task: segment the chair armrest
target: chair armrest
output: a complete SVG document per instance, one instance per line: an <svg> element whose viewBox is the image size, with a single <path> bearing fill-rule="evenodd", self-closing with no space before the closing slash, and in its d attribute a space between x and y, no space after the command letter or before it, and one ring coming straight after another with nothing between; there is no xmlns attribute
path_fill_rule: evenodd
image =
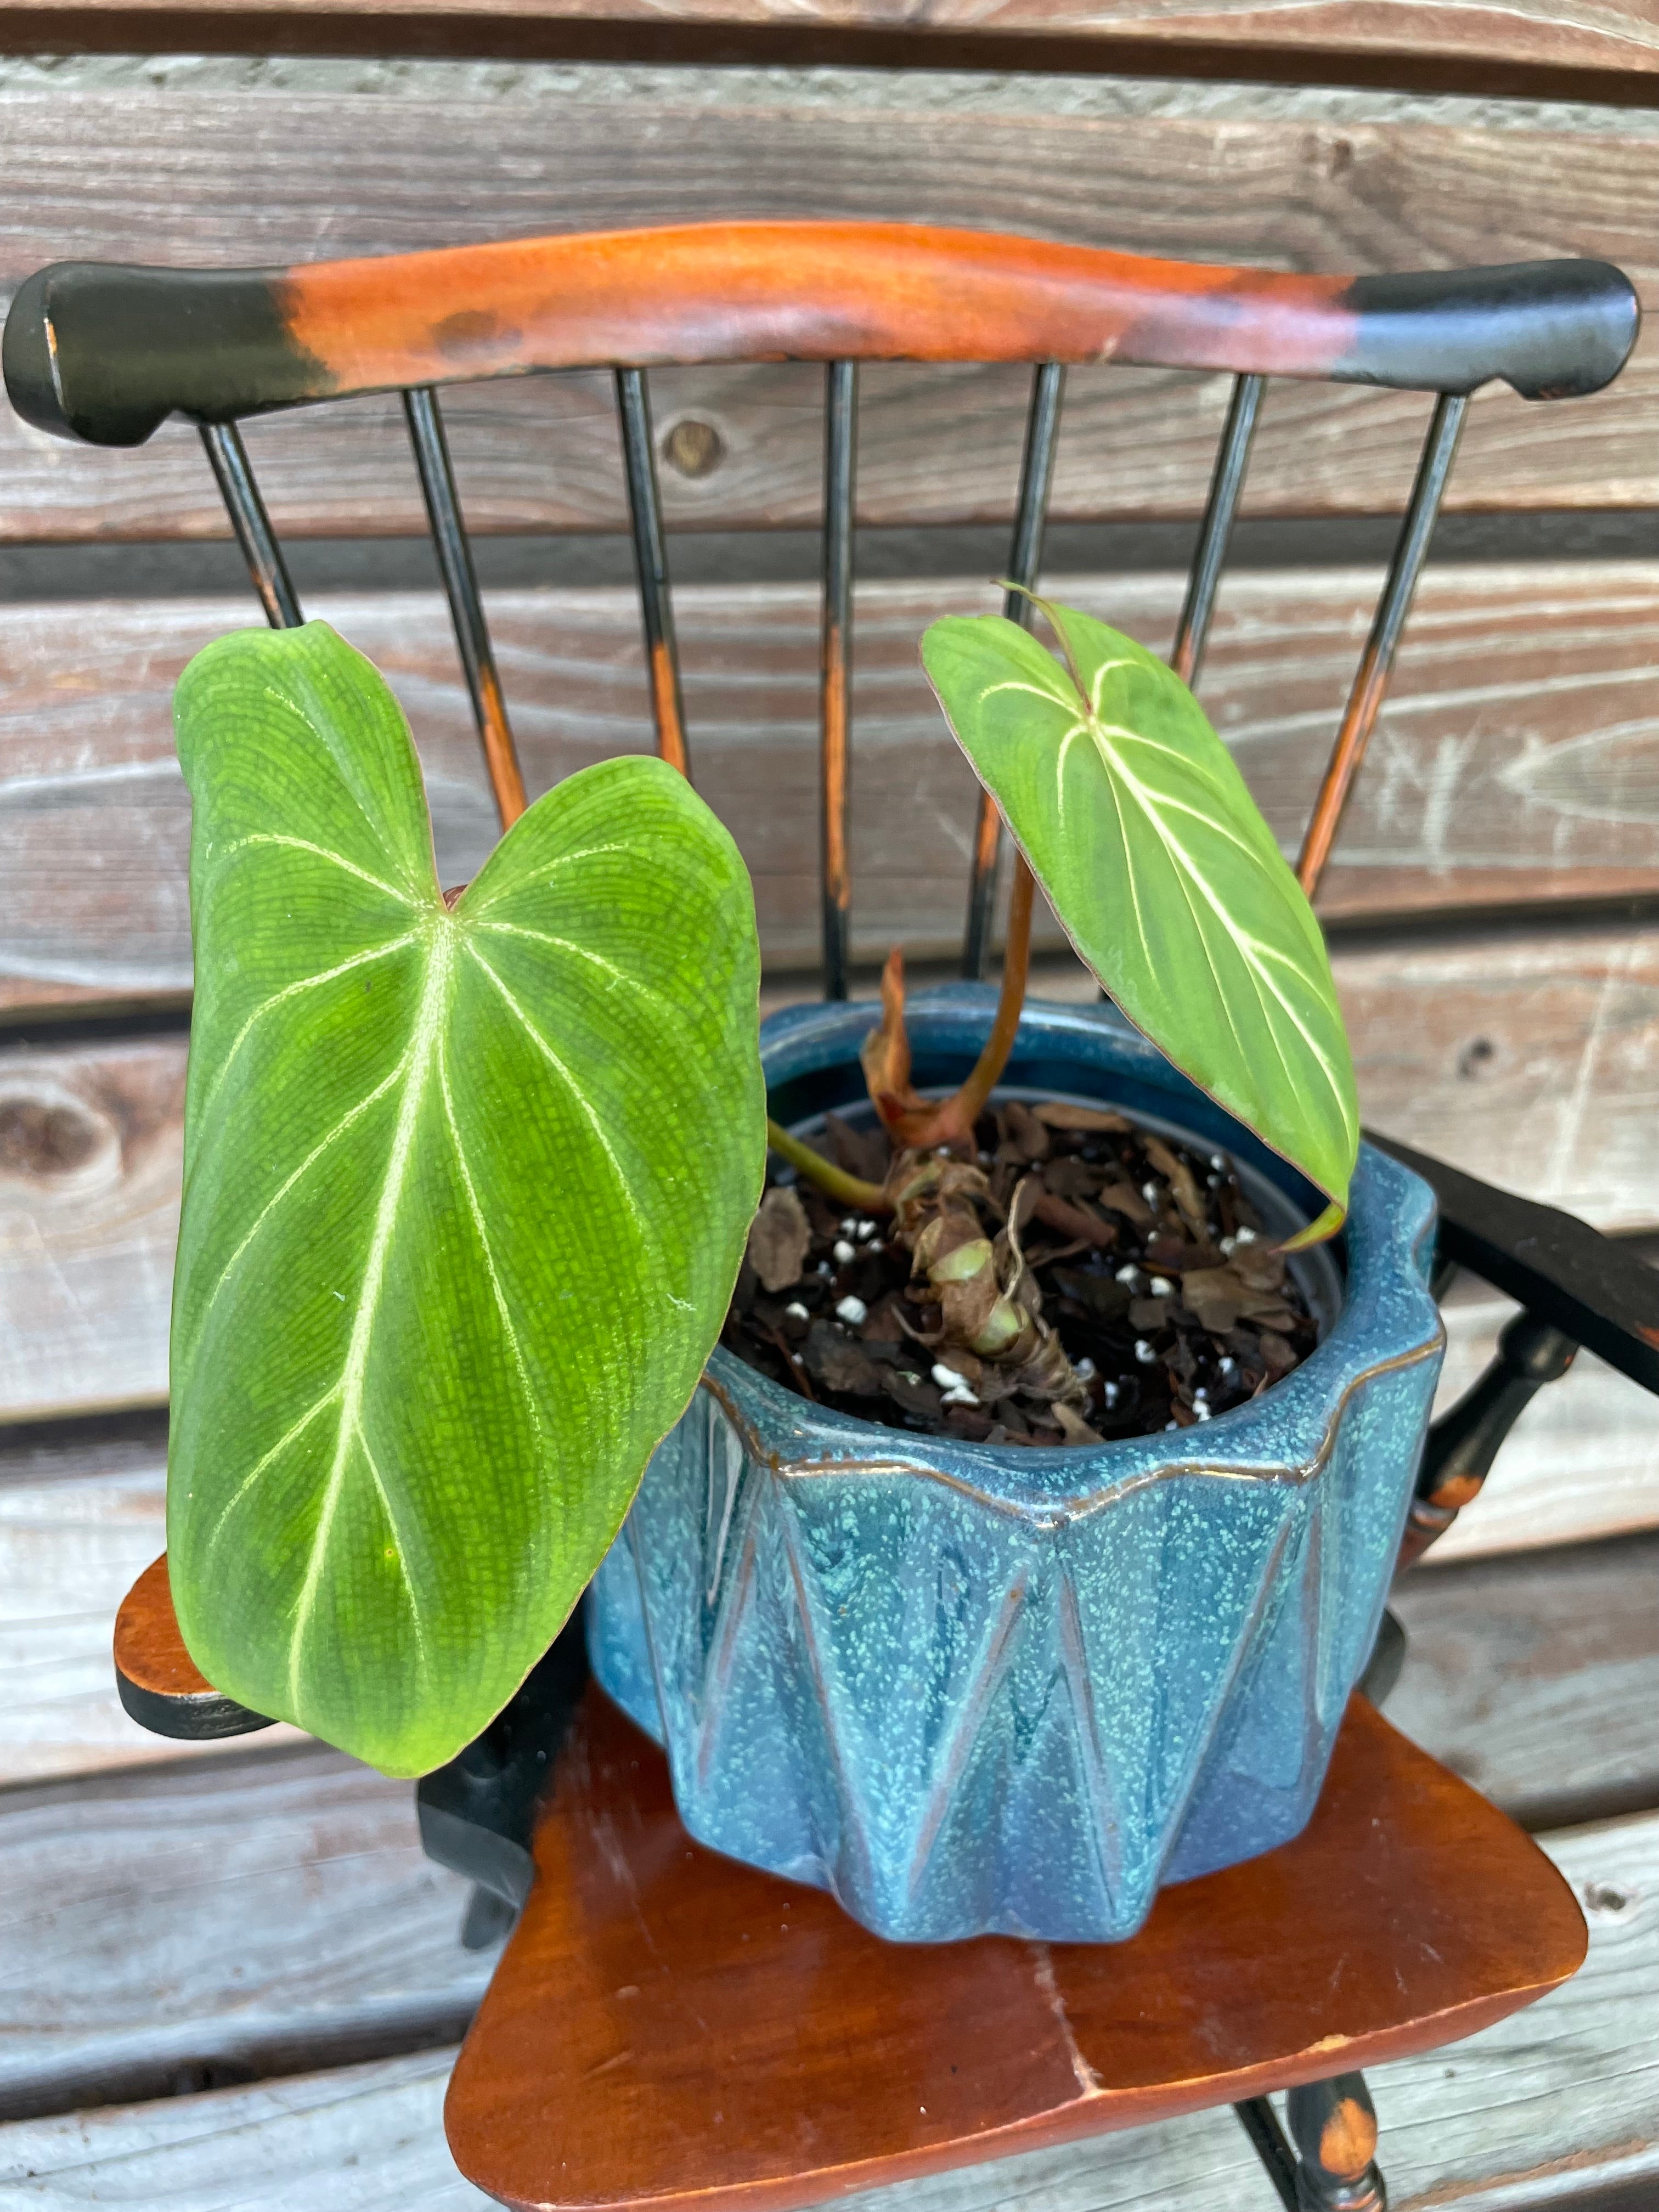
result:
<svg viewBox="0 0 1659 2212"><path fill-rule="evenodd" d="M128 1717L152 1733L180 1741L212 1740L257 1731L274 1724L216 1690L198 1671L184 1644L171 1599L167 1559L164 1553L138 1577L118 1611L113 1636L113 1654L118 1695Z"/></svg>
<svg viewBox="0 0 1659 2212"><path fill-rule="evenodd" d="M1582 1346L1650 1391L1659 1395L1659 1275L1623 1246L1570 1214L1506 1192L1385 1137L1367 1131L1368 1140L1431 1183L1439 1204L1437 1255L1474 1273L1522 1305L1499 1336L1497 1355L1473 1388L1430 1429L1401 1546L1399 1565L1407 1567L1439 1537L1478 1492L1513 1424L1540 1389L1565 1375Z"/></svg>
<svg viewBox="0 0 1659 2212"><path fill-rule="evenodd" d="M1368 1131L1366 1139L1431 1183L1439 1205L1438 1256L1466 1267L1648 1390L1659 1395L1659 1275L1620 1243L1565 1212L1502 1190L1389 1138Z"/></svg>

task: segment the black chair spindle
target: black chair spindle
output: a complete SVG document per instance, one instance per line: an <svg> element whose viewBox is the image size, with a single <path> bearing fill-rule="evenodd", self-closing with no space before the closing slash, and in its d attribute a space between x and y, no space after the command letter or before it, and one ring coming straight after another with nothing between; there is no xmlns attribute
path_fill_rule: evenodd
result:
<svg viewBox="0 0 1659 2212"><path fill-rule="evenodd" d="M1009 584L1024 587L1005 593L1003 616L1030 629L1036 612L1025 593L1036 589L1039 575L1063 395L1065 371L1063 364L1045 362L1035 369L1028 414L1017 509L1007 572ZM969 981L983 981L988 966L1004 832L1000 813L988 793L981 793L961 973Z"/></svg>
<svg viewBox="0 0 1659 2212"><path fill-rule="evenodd" d="M823 994L827 1000L843 1000L848 995L851 893L848 834L852 599L856 463L858 369L856 362L836 362L827 367L821 669L821 880Z"/></svg>
<svg viewBox="0 0 1659 2212"><path fill-rule="evenodd" d="M239 545L270 627L299 627L303 621L298 597L260 495L238 426L231 422L198 424L203 442Z"/></svg>
<svg viewBox="0 0 1659 2212"><path fill-rule="evenodd" d="M503 830L509 827L526 809L525 785L507 717L459 498L437 395L431 387L416 387L403 392L404 407L433 539L451 612L457 644Z"/></svg>
<svg viewBox="0 0 1659 2212"><path fill-rule="evenodd" d="M1236 378L1170 656L1170 665L1189 688L1195 689L1203 664L1218 586L1231 536L1257 423L1265 378L1247 373Z"/></svg>
<svg viewBox="0 0 1659 2212"><path fill-rule="evenodd" d="M1347 799L1358 772L1391 677L1395 653L1411 606L1452 466L1468 405L1465 394L1442 394L1437 399L1412 492L1370 634L1307 830L1296 872L1306 894L1313 898L1332 850Z"/></svg>
<svg viewBox="0 0 1659 2212"><path fill-rule="evenodd" d="M1522 1310L1500 1333L1497 1354L1473 1387L1431 1428L1401 1545L1400 1565L1409 1565L1442 1535L1480 1490L1511 1428L1540 1389L1565 1376L1579 1348L1573 1339L1548 1322Z"/></svg>
<svg viewBox="0 0 1659 2212"><path fill-rule="evenodd" d="M662 758L690 779L690 769L660 507L648 393L642 369L624 367L616 371L616 384L633 546L658 752Z"/></svg>
<svg viewBox="0 0 1659 2212"><path fill-rule="evenodd" d="M1259 2160L1286 2212L1299 2212L1297 2189L1297 2157L1283 2130L1270 2099L1265 2096L1235 2103L1233 2109L1252 2145Z"/></svg>

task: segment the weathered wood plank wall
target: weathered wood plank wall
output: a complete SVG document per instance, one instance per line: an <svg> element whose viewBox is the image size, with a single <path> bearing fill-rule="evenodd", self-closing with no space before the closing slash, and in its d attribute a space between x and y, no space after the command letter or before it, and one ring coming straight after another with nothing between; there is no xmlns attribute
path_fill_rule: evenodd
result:
<svg viewBox="0 0 1659 2212"><path fill-rule="evenodd" d="M0 40L19 49L170 51L183 46L242 52L496 53L726 61L742 59L944 67L960 62L1041 70L1066 66L1176 76L1402 87L1653 104L1659 37L1644 0L1607 0L1592 9L1541 0L1452 7L1442 0L1327 0L1311 9L1295 0L982 0L969 8L951 0L260 0L227 16L220 0L8 0L0 13Z"/></svg>
<svg viewBox="0 0 1659 2212"><path fill-rule="evenodd" d="M1431 573L1421 592L1410 643L1329 871L1321 910L1344 924L1536 906L1540 945L1552 935L1547 908L1659 894L1659 562L1458 564ZM253 617L244 598L0 605L0 827L18 896L0 917L0 1006L100 1002L189 990L188 802L173 760L169 699L179 671L201 644ZM816 958L817 593L808 585L682 587L675 599L698 785L736 834L755 876L765 951L780 969ZM855 949L871 961L898 938L914 952L946 953L960 941L975 788L921 676L915 641L933 614L994 608L989 581L866 585L856 594L853 775ZM1204 699L1284 843L1293 850L1379 588L1376 572L1348 568L1238 574L1225 586L1203 684ZM633 592L573 587L492 592L492 626L532 793L594 759L652 743ZM435 593L323 594L307 601L386 670L409 711L428 774L444 880L465 880L489 848L495 823L443 605ZM1064 579L1069 599L1162 648L1171 637L1183 579L1168 572Z"/></svg>
<svg viewBox="0 0 1659 2212"><path fill-rule="evenodd" d="M161 1542L166 1326L190 978L184 795L170 752L167 695L198 644L252 615L194 434L173 425L137 453L87 454L39 437L0 409L0 1841L9 1990L0 2014L0 2193L27 2204L472 2205L439 2132L448 2052L490 1963L453 1946L462 1890L417 1856L409 1795L284 1731L185 1753L135 1729L112 1696L106 1640L116 1600ZM1659 36L1645 4L1448 9L1434 0L897 5L859 0L270 0L257 8L0 0L1 295L50 258L276 262L585 227L748 214L878 216L1000 227L1174 255L1304 268L1394 269L1561 253L1607 254L1659 303ZM1652 1128L1659 1082L1659 325L1623 382L1593 402L1552 410L1489 392L1473 408L1443 562L1433 568L1323 902L1371 1121L1483 1173L1638 1235L1659 1228ZM1551 1841L1592 1911L1592 1966L1541 2011L1377 2081L1395 2204L1587 2204L1603 2185L1656 2185L1659 2107L1640 2005L1653 1973L1653 1537L1585 1542L1659 1522L1659 1421L1635 1389L1585 1360L1526 1417L1480 1506L1400 1598L1413 1644L1395 1711L1413 1733L1534 1826L1642 1814ZM775 1000L794 994L814 950L816 602L800 556L820 492L821 375L776 366L653 380L672 546L708 580L678 596L696 769L755 870ZM961 911L973 793L915 672L915 637L933 612L988 605L1018 465L1024 380L1003 370L867 374L859 506L872 569L857 608L854 810L857 950L945 956ZM1287 384L1271 391L1246 503L1246 565L1224 592L1204 696L1288 848L1352 667L1426 414L1416 398ZM455 392L448 413L468 519L485 538L491 615L532 787L647 738L636 618L619 562L621 467L605 381L575 375ZM251 427L249 445L315 610L388 667L422 744L447 880L475 868L492 828L446 616L410 541L423 520L395 410L376 401ZM1162 647L1226 398L1221 380L1108 370L1073 374L1056 483L1058 588ZM1273 2202L1228 2114L882 2193L866 2212ZM1449 1302L1449 1393L1477 1373L1508 1309L1466 1284ZM458 61L293 60L298 49L454 52Z"/></svg>
<svg viewBox="0 0 1659 2212"><path fill-rule="evenodd" d="M9 1978L0 2016L0 2112L9 2117L156 2097L453 2041L465 2029L495 1960L458 1942L468 1886L421 1852L410 1791L332 1752L309 1745L281 1757L264 1753L199 1763L190 1771L60 1783L11 1795L0 1828Z"/></svg>
<svg viewBox="0 0 1659 2212"><path fill-rule="evenodd" d="M1470 2212L1591 2204L1563 2192L1563 2179L1630 2185L1620 2209L1640 2205L1659 2175L1659 2076L1650 2027L1651 1990L1659 1964L1659 1819L1650 1814L1553 1835L1547 1845L1584 1904L1590 1925L1590 1960L1579 1976L1537 2006L1452 2049L1375 2069L1371 2080L1390 2160L1390 2203L1402 2212ZM217 2212L226 2203L317 2207L319 2212L400 2212L411 2204L456 2212L489 2202L461 2181L441 2141L441 2100L453 2051L431 2051L256 2086L0 2124L0 2183L23 2203L58 2211L115 2199L135 2212ZM1048 2212L1183 2212L1194 2203L1269 2212L1278 2200L1229 2112L1224 2110L839 2200L864 2212L987 2212L1014 2203Z"/></svg>
<svg viewBox="0 0 1659 2212"><path fill-rule="evenodd" d="M1402 1585L1398 1607L1412 1636L1412 1658L1394 1718L1497 1800L1539 1826L1565 1824L1659 1802L1659 1743L1650 1718L1659 1689L1659 1612L1651 1602L1659 1535L1543 1552L1521 1547L1416 1577ZM8 1594L0 1642L0 1791L136 1766L268 1754L307 1740L287 1729L205 1745L181 1746L143 1732L119 1709L108 1667L110 1625L123 1595L161 1547L165 1443L159 1422L123 1436L0 1446L0 1585ZM1548 1532L1548 1480L1561 1462L1542 1455L1519 1477L1507 1466L1492 1480L1510 1514Z"/></svg>
<svg viewBox="0 0 1659 2212"><path fill-rule="evenodd" d="M1003 229L1184 258L1315 269L1401 269L1590 252L1626 266L1651 304L1659 272L1659 183L1649 136L1261 114L1266 94L1224 116L1139 115L1033 78L991 97L969 82L957 103L911 79L803 99L760 76L714 97L705 82L651 98L574 96L550 118L546 102L231 93L209 101L12 92L2 102L11 188L0 215L0 281L9 289L49 258L168 259L235 264L351 255L537 232L747 216L929 221ZM930 371L893 366L867 371L860 415L860 516L872 523L948 522L1012 512L1026 380L1008 368ZM452 438L471 523L480 530L621 528L625 518L611 400L604 378L575 374L476 387L451 407ZM1659 502L1659 465L1644 428L1659 381L1659 330L1652 325L1612 390L1566 409L1529 405L1498 386L1475 398L1450 499L1453 508L1651 507ZM1200 510L1225 404L1224 378L1109 368L1073 374L1055 474L1058 517L1190 515ZM714 424L725 453L707 474L664 473L670 525L742 526L817 520L822 374L808 366L663 373L653 381L665 427L688 413ZM52 445L5 417L0 444L0 538L223 533L223 519L191 432L176 424L136 453L91 453ZM1427 414L1421 398L1285 381L1270 391L1248 502L1253 514L1371 514L1399 508ZM252 428L249 441L279 525L299 532L421 532L424 524L396 404L367 400Z"/></svg>
<svg viewBox="0 0 1659 2212"><path fill-rule="evenodd" d="M1336 956L1339 989L1364 1018L1355 1022L1362 1086L1377 1125L1431 1148L1472 1171L1568 1205L1614 1229L1659 1205L1650 1132L1658 975L1626 959L1623 938L1598 930L1513 948L1481 944L1451 958L1438 946ZM0 1413L13 1421L165 1402L167 1306L181 1167L185 1038L176 1036L0 1052L0 1132L10 1131L10 1172L0 1182ZM1535 1407L1516 1442L1549 1419L1553 1435L1571 1435L1594 1407L1610 1464L1587 1470L1573 1510L1594 1515L1597 1491L1643 1518L1659 1445L1650 1405L1638 1388L1584 1365ZM1450 1310L1454 1346L1449 1385L1469 1382L1499 1323L1499 1302ZM1611 1088L1620 1016L1574 1015L1575 995L1634 1001L1626 1048L1638 1054L1645 1075L1624 1093ZM1569 1004L1567 1043L1551 1051L1534 1002L1549 1008ZM1485 1018L1473 1078L1464 1022L1477 988ZM1618 1475L1626 1453L1643 1471L1637 1496L1628 1496ZM1073 975L1038 975L1054 996L1079 991ZM1533 1540L1556 1540L1572 1531L1556 1523ZM1461 1540L1473 1542L1485 1516L1472 1516Z"/></svg>

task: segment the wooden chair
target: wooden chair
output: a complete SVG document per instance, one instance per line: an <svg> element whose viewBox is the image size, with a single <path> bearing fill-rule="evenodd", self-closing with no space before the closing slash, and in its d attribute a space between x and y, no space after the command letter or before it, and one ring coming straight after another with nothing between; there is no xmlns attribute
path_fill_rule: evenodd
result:
<svg viewBox="0 0 1659 2212"><path fill-rule="evenodd" d="M1573 1973L1585 1935L1572 1895L1524 1834L1354 1697L1312 1825L1279 1851L1164 1893L1141 1935L1118 1947L1052 1947L991 1939L915 1954L871 1937L825 1898L694 1846L675 1817L664 1758L589 1686L573 1626L485 1735L417 1791L427 1849L477 1881L470 1939L514 1929L453 2078L447 2130L461 2171L511 2205L793 2208L895 2179L1231 2100L1286 2206L1360 2212L1384 2203L1363 2066L1468 2034ZM1036 584L1066 362L1110 360L1232 371L1237 379L1176 640L1174 665L1196 684L1266 378L1275 374L1413 388L1435 395L1425 447L1373 624L1314 805L1299 868L1316 890L1383 696L1474 388L1497 376L1534 400L1596 390L1622 366L1637 328L1632 287L1606 264L1568 262L1391 277L1304 277L1162 263L1012 238L894 226L739 224L521 242L275 271L193 272L63 264L23 286L5 330L4 374L15 406L39 428L100 445L140 444L173 412L195 419L270 622L296 623L301 609L236 427L249 414L398 388L501 820L514 820L526 799L448 458L438 386L580 365L613 367L658 748L690 774L646 376L653 364L808 357L826 362L822 710L823 988L846 995L851 884L847 830L857 375L860 360L1030 362L1034 377L1008 573ZM1582 1224L1375 1138L1431 1181L1441 1199L1440 1267L1470 1267L1522 1305L1487 1374L1432 1432L1404 1539L1408 1564L1475 1494L1516 1413L1583 1346L1659 1392L1659 1305L1650 1272ZM231 1735L267 1724L203 1680L177 1636L162 1559L135 1584L116 1624L117 1676L128 1711L165 1735ZM963 972L981 977L989 955L1001 825L985 803L973 862ZM1380 1697L1400 1654L1386 1627L1365 1686ZM1268 2097L1287 2089L1291 2148Z"/></svg>

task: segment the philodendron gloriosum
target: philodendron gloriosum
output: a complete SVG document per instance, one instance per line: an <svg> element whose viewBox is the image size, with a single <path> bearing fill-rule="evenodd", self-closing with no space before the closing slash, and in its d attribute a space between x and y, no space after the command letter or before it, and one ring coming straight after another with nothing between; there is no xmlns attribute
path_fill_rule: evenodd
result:
<svg viewBox="0 0 1659 2212"><path fill-rule="evenodd" d="M167 1553L175 1611L191 1656L216 1686L258 1712L295 1721L394 1774L418 1774L454 1754L498 1711L563 1621L622 1521L651 1450L684 1408L720 1328L763 1182L764 1099L757 1050L758 957L749 876L727 834L682 777L654 759L613 759L564 781L520 817L452 908L440 891L420 772L404 717L380 677L323 623L229 636L190 664L176 699L178 746L194 805L191 878L197 976L186 1111L185 1188L173 1317Z"/></svg>
<svg viewBox="0 0 1659 2212"><path fill-rule="evenodd" d="M1231 758L1183 682L1139 644L1089 616L1039 599L1063 649L1059 660L1022 627L999 616L944 618L931 625L921 645L924 665L952 730L1080 956L1121 1009L1175 1064L1324 1192L1329 1205L1296 1243L1316 1242L1340 1227L1358 1154L1360 1127L1352 1061L1319 923Z"/></svg>
<svg viewBox="0 0 1659 2212"><path fill-rule="evenodd" d="M766 1133L757 1028L759 965L750 884L732 840L682 777L652 759L616 759L571 776L525 813L459 898L440 892L421 775L403 714L376 672L323 623L234 635L197 658L179 685L178 746L195 807L190 873L197 974L173 1328L167 1548L173 1602L190 1653L216 1687L263 1714L292 1720L394 1774L418 1774L453 1755L499 1711L568 1613L621 1523L652 1450L684 1407L720 1329L763 1182ZM1310 1237L1340 1224L1358 1146L1352 1070L1318 927L1229 757L1182 684L1140 647L1084 616L1051 607L1066 664L1000 617L935 623L922 656L952 728L1083 957L1130 1018L1206 1091L1304 1171L1331 1201ZM1010 1039L1024 966L1004 995Z"/></svg>

